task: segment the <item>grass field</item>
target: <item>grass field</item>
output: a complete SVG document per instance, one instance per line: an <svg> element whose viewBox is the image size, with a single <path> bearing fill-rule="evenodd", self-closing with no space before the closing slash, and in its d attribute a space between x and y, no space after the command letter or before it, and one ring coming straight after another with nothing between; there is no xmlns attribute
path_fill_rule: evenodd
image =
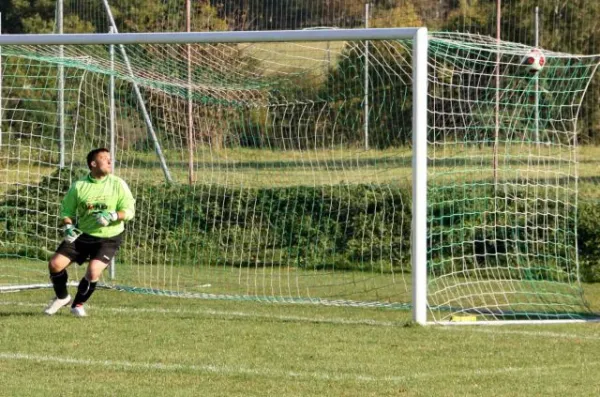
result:
<svg viewBox="0 0 600 397"><path fill-rule="evenodd" d="M108 396L199 396L514 396L591 396L600 394L600 381L596 375L600 365L600 323L542 326L462 327L422 327L410 325L410 312L396 310L332 307L186 299L148 296L101 290L93 297L88 309L90 317L83 319L72 318L66 310L51 318L40 314L51 293L48 289L24 292L0 294L0 373L1 395L12 396Z"/></svg>
<svg viewBox="0 0 600 397"><path fill-rule="evenodd" d="M600 381L596 375L600 365L600 323L539 326L463 327L421 327L412 325L410 311L375 308L332 307L294 304L269 304L252 301L208 300L161 297L100 289L88 307L89 319L73 319L66 310L51 318L40 313L52 294L50 289L0 294L0 395L13 396L164 396L582 396L600 395ZM237 184L250 180L257 186L288 186L301 181L309 184L366 181L407 180L411 172L409 154L384 151L355 152L289 153L243 150L222 152L211 157L214 167L202 174L209 182ZM581 148L580 190L584 199L599 199L600 150L594 146ZM6 168L0 171L0 190L12 188L15 182L34 183L54 169ZM585 295L594 310L600 311L600 284L584 285ZM137 179L142 172L148 179L148 166L138 158L128 169L127 179ZM235 293L246 293L256 280L256 274L238 272L232 276L247 278ZM23 278L47 281L43 264L38 262ZM11 276L7 269L20 267L1 258L0 284ZM340 273L326 283L330 289L334 278L341 286L352 273ZM185 181L185 166L174 168L177 180ZM153 165L157 183L163 183L154 158L147 158ZM149 272L152 286L166 275ZM353 169L351 165L361 161L374 164L371 169L362 165ZM489 177L475 174L473 179ZM120 268L119 278L127 274Z"/></svg>
<svg viewBox="0 0 600 397"><path fill-rule="evenodd" d="M14 396L80 395L177 396L469 396L590 396L600 394L600 382L594 375L600 365L600 323L554 325L422 327L411 324L411 312L405 309L341 307L304 304L267 303L238 300L207 300L147 295L100 289L88 305L89 318L73 319L66 309L53 317L44 316L41 311L53 294L50 289L0 293L0 371L1 395ZM43 262L2 259L0 280L5 282L21 269L20 275L43 283L46 279ZM595 311L600 313L600 284L584 284L585 297ZM117 273L119 281L136 270L120 267ZM351 272L335 275L340 286L353 276ZM81 276L81 268L70 267L73 281ZM323 281L332 289L331 278L323 277ZM387 285L400 291L405 287Z"/></svg>
<svg viewBox="0 0 600 397"><path fill-rule="evenodd" d="M204 146L195 151L195 171L196 183L261 188L368 183L409 186L412 175L412 153L410 147L403 147L366 151L360 148L344 147L328 150L310 151L294 150L288 151L240 148L224 149L217 151ZM575 173L570 152L564 148L542 147L539 154L528 145L516 144L499 147L501 158L499 180L528 180L532 183L544 184L546 179L552 185L562 178L570 177L572 183ZM464 148L459 145L450 145L440 148L429 147L428 155L430 159L430 180L439 183L450 183L467 178L471 181L491 181L493 177L493 152L491 147L470 147ZM40 157L36 150L22 152L0 155L0 194L4 193L17 184L34 184L57 170L46 160L27 160ZM154 152L122 152L117 154L115 173L133 185L139 181L163 184L166 179ZM578 170L578 189L583 199L589 198L600 199L600 146L582 146L577 149ZM188 160L184 150L164 150L166 162L173 181L187 185L188 177ZM72 156L77 162L73 168L85 169L85 151Z"/></svg>
<svg viewBox="0 0 600 397"><path fill-rule="evenodd" d="M195 266L171 266L158 263L150 265L141 263L130 264L118 262L116 266L115 279L111 281L107 270L101 282L119 289L160 291L164 294L194 296L218 297L224 299L300 302L326 301L336 305L342 300L348 303L367 302L371 305L406 307L411 300L410 275L401 273L393 274L368 271L321 271L303 270L286 266L260 267L212 266L202 262ZM0 259L0 287L10 285L48 284L47 264L40 260L28 260ZM69 269L70 280L80 280L86 268L73 265Z"/></svg>
<svg viewBox="0 0 600 397"><path fill-rule="evenodd" d="M600 366L600 323L537 326L439 327L414 326L409 310L323 306L235 300L199 300L99 290L88 306L89 318L75 319L66 310L51 318L40 313L53 292L47 289L0 294L0 396L419 396L600 396L600 380L596 374ZM333 150L309 151L280 151L241 149L210 150L200 147L195 154L197 183L257 188L370 183L408 186L412 172L410 148L365 151L346 147ZM189 269L178 269L176 283L168 265L142 268L137 276L149 287L181 286L203 292L202 284L207 281L231 294L288 295L325 290L333 298L350 295L351 299L410 301L410 275L404 275L404 291L390 281L389 273L356 280L359 272L283 274L273 280L267 269L209 269L212 274L203 281ZM241 44L237 50L260 61L265 75L301 76L315 88L325 81L330 66L337 63L343 43ZM529 146L516 144L501 147L501 180L527 180L539 187L566 177L572 187L574 172L569 154L548 146L534 153ZM479 148L446 145L428 148L439 181L491 181L493 157L491 147ZM20 142L14 145L18 153L0 152L0 195L22 185L34 185L57 170L46 148L37 149ZM140 181L164 184L163 173L153 152L129 154L118 152L117 173L135 186ZM582 201L600 199L600 148L586 146L579 148L579 190ZM0 285L14 280L47 282L44 262L23 266L22 261L0 259ZM164 151L174 181L187 183L186 150ZM584 285L586 298L595 311L600 311L600 284ZM118 269L119 280L136 277L136 267ZM84 151L72 156L79 161L86 155ZM81 278L81 271L71 273L73 279Z"/></svg>
<svg viewBox="0 0 600 397"><path fill-rule="evenodd" d="M309 42L287 43L261 43L239 44L238 49L242 55L249 56L260 61L265 75L293 73L311 73L324 79L327 75L328 69L337 64L344 46L346 42L340 41L335 41L331 42Z"/></svg>

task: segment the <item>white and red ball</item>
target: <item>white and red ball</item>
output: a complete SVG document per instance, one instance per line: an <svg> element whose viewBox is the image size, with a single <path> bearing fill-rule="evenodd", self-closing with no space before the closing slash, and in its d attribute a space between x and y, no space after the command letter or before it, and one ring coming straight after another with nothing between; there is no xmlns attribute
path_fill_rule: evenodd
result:
<svg viewBox="0 0 600 397"><path fill-rule="evenodd" d="M546 59L544 55L541 51L537 49L533 49L523 58L522 64L527 68L528 72L533 74L537 73L542 70L546 62Z"/></svg>

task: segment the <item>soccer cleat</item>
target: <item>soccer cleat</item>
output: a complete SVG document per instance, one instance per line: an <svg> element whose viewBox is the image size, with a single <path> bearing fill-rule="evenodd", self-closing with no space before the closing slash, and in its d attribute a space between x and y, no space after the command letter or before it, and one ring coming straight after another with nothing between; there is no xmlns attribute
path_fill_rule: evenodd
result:
<svg viewBox="0 0 600 397"><path fill-rule="evenodd" d="M76 317L86 317L87 315L83 306L84 305L77 305L71 308L71 313Z"/></svg>
<svg viewBox="0 0 600 397"><path fill-rule="evenodd" d="M71 296L69 294L66 298L62 299L57 298L57 297L53 299L45 309L44 312L47 315L53 315L61 308L69 304L71 300Z"/></svg>

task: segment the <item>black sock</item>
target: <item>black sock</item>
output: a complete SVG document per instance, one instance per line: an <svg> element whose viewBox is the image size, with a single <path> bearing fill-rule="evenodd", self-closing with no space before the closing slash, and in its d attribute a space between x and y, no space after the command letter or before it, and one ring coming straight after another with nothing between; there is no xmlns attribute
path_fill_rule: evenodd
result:
<svg viewBox="0 0 600 397"><path fill-rule="evenodd" d="M53 285L54 290L57 298L62 299L66 298L68 295L67 285L68 277L67 271L64 268L61 272L55 273L50 272L50 279Z"/></svg>
<svg viewBox="0 0 600 397"><path fill-rule="evenodd" d="M96 287L97 282L89 282L84 276L79 284L77 293L73 302L72 307L85 303L90 297L93 293Z"/></svg>

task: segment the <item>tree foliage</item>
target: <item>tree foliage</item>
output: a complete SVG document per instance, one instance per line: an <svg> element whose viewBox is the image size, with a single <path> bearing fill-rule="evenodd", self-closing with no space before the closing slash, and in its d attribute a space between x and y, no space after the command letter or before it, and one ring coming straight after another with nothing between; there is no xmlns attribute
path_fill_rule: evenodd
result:
<svg viewBox="0 0 600 397"><path fill-rule="evenodd" d="M199 31L277 29L298 29L328 26L344 28L357 28L365 26L365 0L192 0L192 30ZM427 25L431 30L464 31L494 36L496 32L496 0L457 0L441 2L437 0L371 0L370 27L378 27ZM571 53L594 53L596 43L600 42L600 25L593 21L581 27L582 21L590 21L590 15L600 15L600 2L593 0L572 0L560 2L538 2L540 21L540 47ZM295 89L317 101L329 101L323 94L332 87L339 87L350 99L341 109L338 97L323 106L330 118L326 125L342 125L345 134L351 133L355 142L361 141L362 86L356 82L364 71L360 54L347 53L348 58L334 68L333 73L324 86L317 89L302 85L315 83L298 81ZM185 30L185 2L181 0L109 0L113 14L121 32L135 32ZM55 30L55 0L5 0L0 3L3 31L9 33L47 33ZM530 45L534 44L534 19L532 0L504 0L502 4L502 14L500 30L502 39L520 41ZM65 32L104 32L108 30L106 13L100 0L65 0ZM600 109L596 104L600 94L600 77L596 77L588 90L587 99L583 101L578 128L583 132L581 142L600 142ZM372 101L378 101L377 93L385 92L395 95L407 95L411 93L394 91L380 77L377 66L373 66L370 76ZM275 120L282 117L279 108L272 108ZM380 124L381 132L390 127L384 122ZM402 116L402 123L410 123L409 119ZM410 128L409 124L402 124L399 129ZM296 124L289 131L298 131ZM385 105L389 99L388 95L383 101ZM378 48L374 45L374 58ZM374 134L378 131L376 122Z"/></svg>

